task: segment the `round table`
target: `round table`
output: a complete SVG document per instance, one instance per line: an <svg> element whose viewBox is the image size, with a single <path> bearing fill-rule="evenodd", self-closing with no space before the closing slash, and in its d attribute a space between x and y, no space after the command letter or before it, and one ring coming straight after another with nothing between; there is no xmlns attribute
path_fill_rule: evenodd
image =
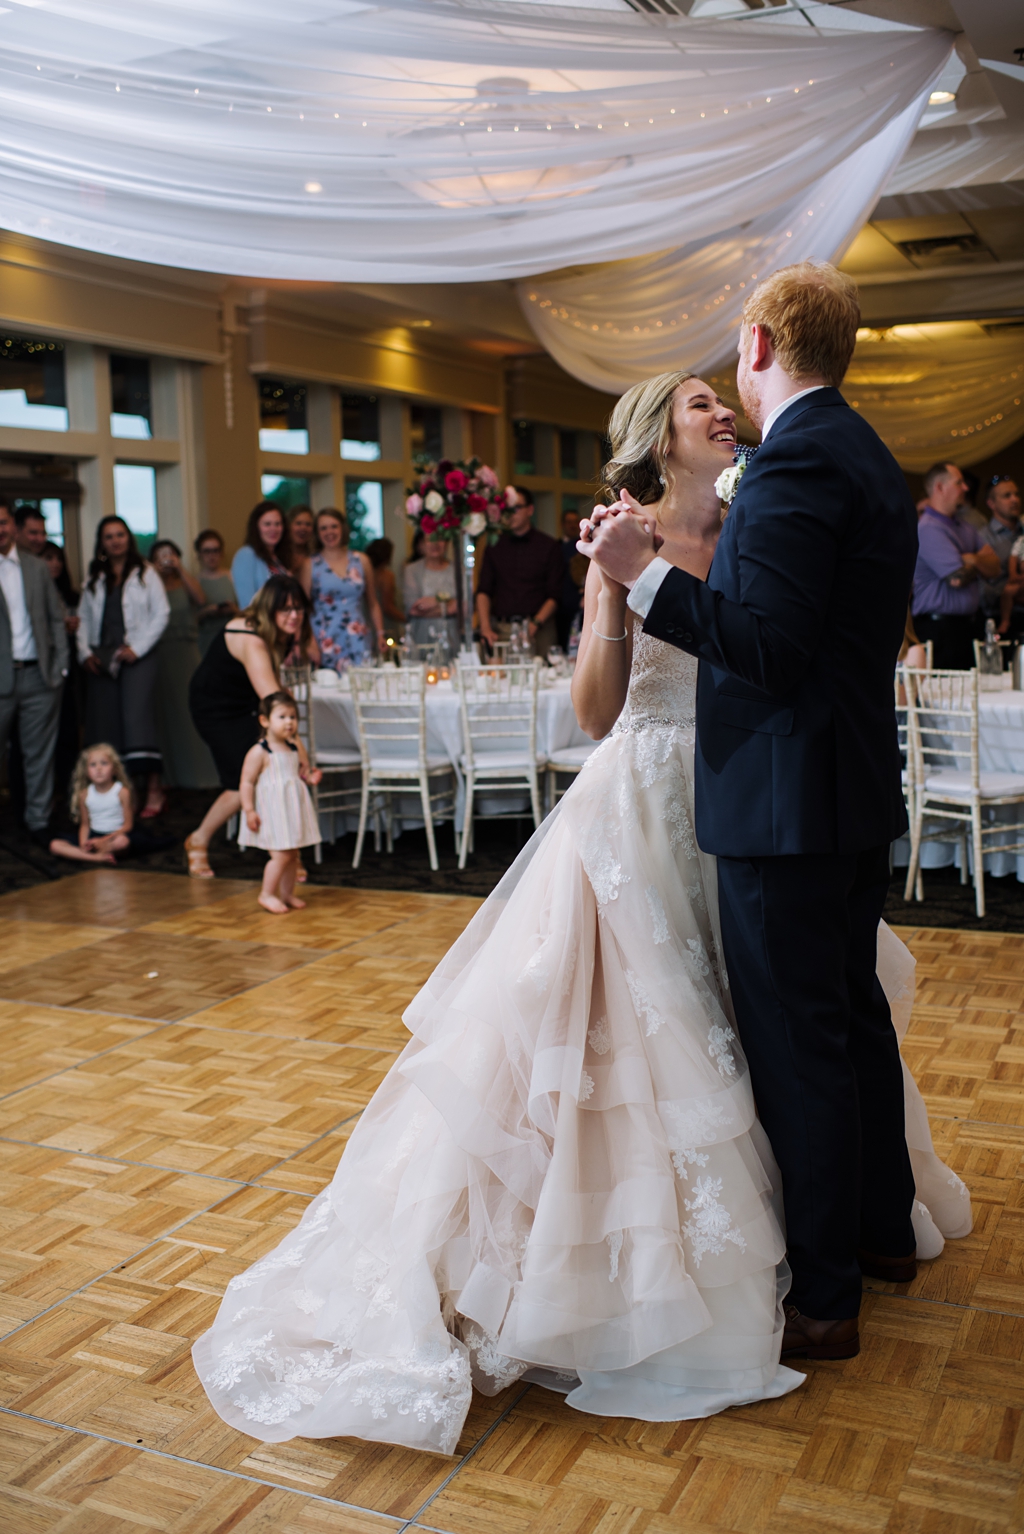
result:
<svg viewBox="0 0 1024 1534"><path fill-rule="evenodd" d="M1012 690L1010 672L1001 677L1002 686L997 690L982 692L979 699L979 764L981 770L1024 774L1024 693ZM1024 882L1024 853L1003 853L993 851L985 853L984 872L997 877L1013 873L1019 881ZM959 865L959 847L955 841L925 843L922 848L921 864L923 869ZM894 861L897 867L909 864L909 838L905 837L894 843ZM998 820L1020 821L1021 807L1012 805L992 811ZM966 759L957 765L966 771L970 767Z"/></svg>

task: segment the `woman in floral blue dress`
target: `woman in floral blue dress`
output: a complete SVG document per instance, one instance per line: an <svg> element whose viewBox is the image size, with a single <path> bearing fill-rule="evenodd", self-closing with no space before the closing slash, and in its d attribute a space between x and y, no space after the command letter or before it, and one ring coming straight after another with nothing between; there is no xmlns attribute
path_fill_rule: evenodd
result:
<svg viewBox="0 0 1024 1534"><path fill-rule="evenodd" d="M341 672L368 659L372 649L372 633L376 633L378 650L383 647L383 620L376 594L371 567L366 555L349 549L349 530L346 515L336 508L325 508L317 513L315 526L318 551L303 567L299 576L312 604L311 620L314 636L319 647L322 666Z"/></svg>

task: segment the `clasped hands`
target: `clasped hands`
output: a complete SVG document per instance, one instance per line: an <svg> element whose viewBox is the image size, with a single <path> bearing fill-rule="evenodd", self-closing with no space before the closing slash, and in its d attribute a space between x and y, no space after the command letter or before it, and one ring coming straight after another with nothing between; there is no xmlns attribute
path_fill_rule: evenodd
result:
<svg viewBox="0 0 1024 1534"><path fill-rule="evenodd" d="M657 531L654 516L626 490L620 490L618 499L609 506L595 506L589 518L581 520L577 551L593 560L608 578L630 588L656 556L664 540Z"/></svg>

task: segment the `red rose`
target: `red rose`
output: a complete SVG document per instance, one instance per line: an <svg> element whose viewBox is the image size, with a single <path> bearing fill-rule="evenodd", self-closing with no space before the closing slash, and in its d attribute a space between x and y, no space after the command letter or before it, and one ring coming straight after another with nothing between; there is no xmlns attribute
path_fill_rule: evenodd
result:
<svg viewBox="0 0 1024 1534"><path fill-rule="evenodd" d="M420 526L422 531L429 536L435 532L437 527L436 519L428 513L424 513L420 521Z"/></svg>
<svg viewBox="0 0 1024 1534"><path fill-rule="evenodd" d="M447 490L452 493L459 493L463 491L468 483L468 479L465 473L458 469L451 469L445 476L444 483Z"/></svg>
<svg viewBox="0 0 1024 1534"><path fill-rule="evenodd" d="M468 508L471 513L485 512L487 505L487 501L485 497L479 494L470 494L467 499Z"/></svg>

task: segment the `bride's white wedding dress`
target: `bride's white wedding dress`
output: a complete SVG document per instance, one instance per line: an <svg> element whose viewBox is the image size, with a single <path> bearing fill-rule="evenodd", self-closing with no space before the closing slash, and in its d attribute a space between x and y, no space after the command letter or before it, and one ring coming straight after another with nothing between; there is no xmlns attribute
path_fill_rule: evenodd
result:
<svg viewBox="0 0 1024 1534"><path fill-rule="evenodd" d="M692 794L696 661L638 632L627 705L618 724L410 1006L404 1019L414 1035L354 1130L333 1182L276 1250L231 1281L214 1325L194 1346L195 1367L217 1411L229 1424L267 1441L345 1435L452 1453L469 1405L472 1385L492 1395L526 1373L568 1393L568 1403L584 1411L649 1420L689 1419L790 1391L804 1376L779 1364L783 1299L789 1282L773 1158L755 1114L746 1066L735 1035L719 936L715 863L695 845ZM921 1099L907 1074L909 1140L920 1200L914 1217L923 1256L971 1228L967 1189L934 1155ZM914 960L883 926L879 972L902 1029L909 1018Z"/></svg>

